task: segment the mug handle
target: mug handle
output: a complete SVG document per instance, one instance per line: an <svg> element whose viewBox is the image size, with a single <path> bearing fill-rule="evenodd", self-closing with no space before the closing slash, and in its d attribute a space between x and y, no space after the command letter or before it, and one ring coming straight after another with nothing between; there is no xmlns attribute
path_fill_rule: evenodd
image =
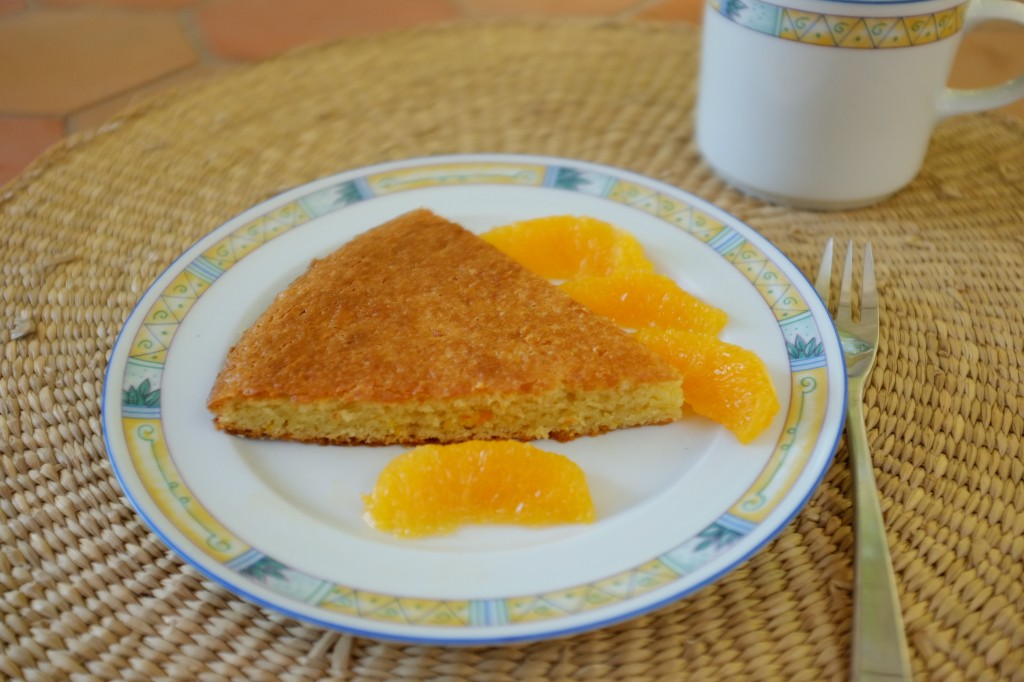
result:
<svg viewBox="0 0 1024 682"><path fill-rule="evenodd" d="M1024 97L1024 74L999 85L977 89L957 89L947 88L940 98L938 106L938 118L942 119L956 115L981 111L1004 106ZM973 0L968 7L965 22L965 32L986 21L1001 20L1013 22L1024 26L1024 3L1017 0Z"/></svg>

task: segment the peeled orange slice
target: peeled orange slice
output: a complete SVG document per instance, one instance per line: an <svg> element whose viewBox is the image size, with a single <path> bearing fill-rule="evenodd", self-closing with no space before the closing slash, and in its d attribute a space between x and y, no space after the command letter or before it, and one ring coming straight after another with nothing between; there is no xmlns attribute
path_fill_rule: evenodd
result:
<svg viewBox="0 0 1024 682"><path fill-rule="evenodd" d="M641 244L631 234L608 223L590 217L565 215L545 217L518 222L495 228L480 236L537 275L550 279L567 279L582 275L605 275L621 269L653 270L653 265L645 258Z"/></svg>
<svg viewBox="0 0 1024 682"><path fill-rule="evenodd" d="M648 328L636 331L636 338L671 362L683 376L683 386L686 403L697 413L725 426L744 444L751 442L769 425L779 410L780 405L765 364L755 353L739 346L721 341L715 337L676 329L668 330Z"/></svg>
<svg viewBox="0 0 1024 682"><path fill-rule="evenodd" d="M510 523L534 526L593 522L595 512L584 473L580 467L565 456L545 451L527 443L512 441L469 441L451 445L424 445L397 457L382 470L372 492L364 498L368 521L376 528L401 536L420 536L448 533L465 524L484 523Z"/></svg>
<svg viewBox="0 0 1024 682"><path fill-rule="evenodd" d="M684 398L693 411L729 428L743 444L751 442L768 427L781 407L765 364L756 353L716 338L728 322L728 314L680 288L671 278L654 272L654 264L645 257L641 245L630 233L595 218L560 215L518 222L491 230L480 236L529 269L547 279L564 280L559 286L580 303L626 329L635 329L637 338L667 359L683 374Z"/></svg>
<svg viewBox="0 0 1024 682"><path fill-rule="evenodd" d="M677 328L707 334L718 334L728 322L728 315L723 311L688 293L669 277L649 272L621 271L607 276L578 277L560 284L561 288L583 305L624 327L636 329L643 327Z"/></svg>

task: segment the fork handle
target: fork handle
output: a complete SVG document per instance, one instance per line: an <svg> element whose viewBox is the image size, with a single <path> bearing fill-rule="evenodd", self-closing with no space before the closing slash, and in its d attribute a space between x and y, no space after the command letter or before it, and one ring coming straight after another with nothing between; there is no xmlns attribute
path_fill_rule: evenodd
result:
<svg viewBox="0 0 1024 682"><path fill-rule="evenodd" d="M853 618L851 677L852 681L912 680L911 666L898 595L866 432L861 395L852 391L848 403L847 435L854 493L855 567L855 592Z"/></svg>

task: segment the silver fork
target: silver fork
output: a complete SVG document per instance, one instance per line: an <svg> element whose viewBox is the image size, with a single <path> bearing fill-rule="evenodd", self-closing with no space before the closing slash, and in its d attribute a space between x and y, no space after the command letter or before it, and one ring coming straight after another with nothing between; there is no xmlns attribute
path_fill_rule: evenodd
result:
<svg viewBox="0 0 1024 682"><path fill-rule="evenodd" d="M848 379L846 432L853 486L855 550L855 574L851 668L851 680L912 680L909 655L898 596L864 421L863 404L865 381L875 361L879 334L879 309L871 246L867 245L864 256L859 316L855 320L852 302L853 248L852 241L847 248L837 309L834 318L844 352ZM828 305L832 267L833 239L828 239L815 284L821 299Z"/></svg>

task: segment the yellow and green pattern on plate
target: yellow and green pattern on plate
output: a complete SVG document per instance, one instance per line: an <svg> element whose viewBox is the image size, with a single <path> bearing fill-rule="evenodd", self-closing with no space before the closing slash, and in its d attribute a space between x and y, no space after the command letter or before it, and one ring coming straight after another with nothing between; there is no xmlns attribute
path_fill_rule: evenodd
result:
<svg viewBox="0 0 1024 682"><path fill-rule="evenodd" d="M768 255L736 230L658 185L620 177L589 166L508 161L429 163L414 167L362 175L311 192L244 223L186 265L155 298L134 336L121 382L121 425L134 468L150 497L176 529L212 560L280 595L329 611L371 621L449 628L504 625L558 619L612 607L664 587L706 565L754 528L784 499L814 451L827 401L825 352L820 340L823 335L798 289ZM457 600L420 599L410 595L385 595L336 584L306 574L249 546L217 521L189 491L177 469L163 433L160 405L161 378L174 335L196 301L231 267L280 236L313 219L375 197L428 187L493 184L530 186L582 193L638 209L682 230L713 249L744 275L756 288L777 319L790 356L792 399L783 434L759 480L733 507L695 536L652 560L601 580L547 593L495 599Z"/></svg>

